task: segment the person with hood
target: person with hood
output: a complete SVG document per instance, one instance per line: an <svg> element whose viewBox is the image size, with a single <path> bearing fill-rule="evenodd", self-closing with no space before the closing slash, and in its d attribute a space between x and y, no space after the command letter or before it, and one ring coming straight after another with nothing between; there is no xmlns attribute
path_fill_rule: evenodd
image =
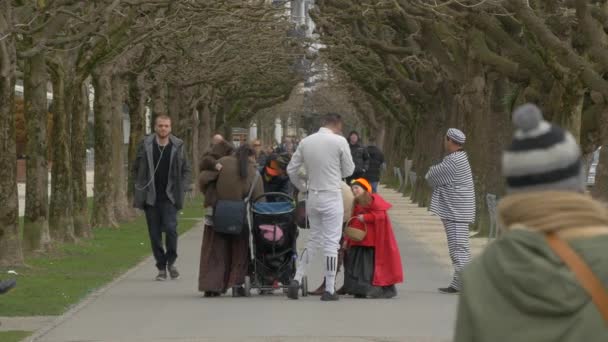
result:
<svg viewBox="0 0 608 342"><path fill-rule="evenodd" d="M455 294L459 292L461 288L460 273L462 269L471 259L469 236L469 224L475 221L475 194L472 173L467 154L463 149L466 139L464 132L451 127L446 134L444 142L444 148L447 153L442 162L431 167L425 177L429 185L434 189L431 200L430 211L441 218L446 232L449 252L454 269L454 276L448 288L439 288L440 293Z"/></svg>
<svg viewBox="0 0 608 342"><path fill-rule="evenodd" d="M239 235L229 235L216 232L213 227L206 225L204 229L199 268L199 291L204 292L204 297L218 297L232 287L233 296L245 296L245 291L243 285L247 274L250 260L249 255L249 227L244 226ZM253 199L263 194L263 186L256 167L255 151L248 143L239 147L234 154L222 158L217 162L223 166L216 180L217 200L241 201L248 197L250 191Z"/></svg>
<svg viewBox="0 0 608 342"><path fill-rule="evenodd" d="M399 248L387 212L392 206L377 194L373 194L371 184L364 178L354 179L350 186L355 197L355 205L349 227L365 230L367 232L363 241L355 241L346 237L347 251L345 261L344 292L353 295L357 298L394 298L397 294L395 284L403 282L403 272Z"/></svg>
<svg viewBox="0 0 608 342"><path fill-rule="evenodd" d="M212 226L213 222L212 218L213 214L213 208L215 205L217 198L216 181L222 166L219 162L220 159L233 153L234 149L232 145L223 139L222 135L216 135L213 139L212 145L203 155L199 164L199 175L198 182L201 193L204 194L204 205L205 211L204 224L208 226Z"/></svg>
<svg viewBox="0 0 608 342"><path fill-rule="evenodd" d="M355 170L351 176L346 179L347 184L350 184L354 179L359 178L364 176L369 168L369 154L365 146L363 146L360 137L359 133L355 131L352 131L349 133L348 140L352 158L355 165Z"/></svg>
<svg viewBox="0 0 608 342"><path fill-rule="evenodd" d="M586 181L581 151L573 136L568 132L543 120L541 112L535 105L527 104L516 109L513 115L515 130L513 141L502 157L502 172L506 180L507 194L499 203L497 216L505 233L485 249L483 253L469 264L462 274L463 288L460 296L454 342L506 341L563 342L593 342L608 341L608 214L606 206L585 194Z"/></svg>
<svg viewBox="0 0 608 342"><path fill-rule="evenodd" d="M385 162L384 155L381 149L375 144L376 138L370 138L370 143L367 147L367 151L369 156L369 165L365 174L364 178L368 180L371 184L373 193L377 193L380 177L382 166Z"/></svg>

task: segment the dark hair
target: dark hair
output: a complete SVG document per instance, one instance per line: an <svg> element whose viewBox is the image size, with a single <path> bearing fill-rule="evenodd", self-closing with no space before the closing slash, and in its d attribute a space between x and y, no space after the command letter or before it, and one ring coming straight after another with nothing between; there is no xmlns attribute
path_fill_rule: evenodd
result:
<svg viewBox="0 0 608 342"><path fill-rule="evenodd" d="M329 113L322 116L321 123L322 126L334 126L342 122L342 116L336 113Z"/></svg>
<svg viewBox="0 0 608 342"><path fill-rule="evenodd" d="M154 123L156 126L158 119L168 120L171 121L171 117L169 115L162 113L160 113L156 115L154 119Z"/></svg>
<svg viewBox="0 0 608 342"><path fill-rule="evenodd" d="M360 135L356 130L355 132L354 130L350 132L348 136L349 139L353 134L356 135L359 140L360 140Z"/></svg>
<svg viewBox="0 0 608 342"><path fill-rule="evenodd" d="M236 150L235 154L238 164L238 169L239 175L241 179L247 179L248 175L249 163L249 157L254 156L256 151L248 144L243 144Z"/></svg>

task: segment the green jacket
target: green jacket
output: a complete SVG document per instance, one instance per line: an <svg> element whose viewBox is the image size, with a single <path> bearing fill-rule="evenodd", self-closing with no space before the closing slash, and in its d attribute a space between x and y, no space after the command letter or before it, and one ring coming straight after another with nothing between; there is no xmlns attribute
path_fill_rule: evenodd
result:
<svg viewBox="0 0 608 342"><path fill-rule="evenodd" d="M471 262L463 272L463 290L460 296L454 342L498 342L502 341L525 342L604 342L608 341L608 322L604 321L595 305L571 272L552 251L545 241L544 236L536 232L521 230L512 230L487 247L483 254ZM587 263L608 289L608 234L590 238L570 240L569 244Z"/></svg>

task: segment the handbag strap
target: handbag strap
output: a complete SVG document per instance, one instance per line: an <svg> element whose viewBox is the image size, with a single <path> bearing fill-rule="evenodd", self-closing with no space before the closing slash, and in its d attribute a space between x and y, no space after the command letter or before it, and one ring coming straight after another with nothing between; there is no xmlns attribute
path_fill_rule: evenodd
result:
<svg viewBox="0 0 608 342"><path fill-rule="evenodd" d="M554 232L546 233L546 240L551 248L562 260L575 275L580 284L588 293L606 322L608 324L608 293L599 279L592 271L582 258L563 240L558 237Z"/></svg>
<svg viewBox="0 0 608 342"><path fill-rule="evenodd" d="M245 199L245 203L249 203L250 200L253 193L253 191L260 177L260 174L257 170L255 173L254 179L252 183L247 196Z"/></svg>

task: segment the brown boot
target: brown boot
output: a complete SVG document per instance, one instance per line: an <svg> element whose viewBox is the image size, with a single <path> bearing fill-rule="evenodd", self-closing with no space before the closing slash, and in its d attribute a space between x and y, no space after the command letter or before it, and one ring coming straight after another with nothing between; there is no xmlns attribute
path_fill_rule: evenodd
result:
<svg viewBox="0 0 608 342"><path fill-rule="evenodd" d="M310 292L309 290L308 294L312 296L322 296L325 291L325 279L322 284L314 291Z"/></svg>

